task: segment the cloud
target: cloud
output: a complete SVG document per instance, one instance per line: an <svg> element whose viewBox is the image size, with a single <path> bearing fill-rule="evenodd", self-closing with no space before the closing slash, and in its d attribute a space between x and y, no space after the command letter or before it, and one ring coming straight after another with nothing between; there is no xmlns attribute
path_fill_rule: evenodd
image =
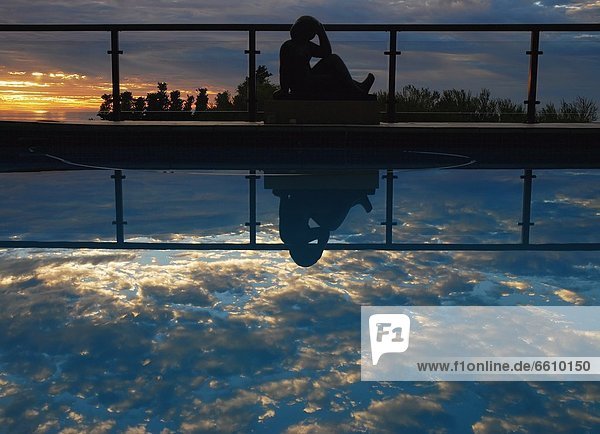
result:
<svg viewBox="0 0 600 434"><path fill-rule="evenodd" d="M494 0L418 1L373 0L368 2L346 1L273 2L268 0L245 3L211 0L200 5L191 1L140 1L133 7L123 2L35 1L26 3L8 0L0 6L4 23L292 23L299 15L310 14L327 23L493 23L588 22L600 9L597 2L546 2ZM246 34L234 32L203 34L181 32L177 34L149 33L123 33L120 40L125 52L121 58L123 87L140 97L152 90L154 81L167 81L171 86L191 95L196 87L207 86L211 94L235 87L247 75ZM57 70L89 77L86 84L71 80L62 88L52 85L48 94L36 92L28 98L44 103L44 109L94 109L100 105L100 95L110 92L110 59L106 54L109 44L107 35L84 33L73 35L47 33L29 34L3 34L0 52L4 66L10 70L28 72ZM413 34L403 32L399 48L403 53L399 66L401 81L436 88L460 87L471 88L489 87L499 96L522 100L526 93L527 60L523 53L528 47L527 34L519 46L508 44L507 34L495 35L497 52L481 61L459 61L466 56L480 56L481 50L489 50L490 44L478 43L479 34L454 34L455 42L462 42L445 55L431 46L419 45L419 49L403 46L405 40L432 38L424 33ZM542 71L556 71L541 78L539 95L543 102L585 94L598 98L593 84L598 68L593 44L585 50L590 54L572 59L574 46L567 43L547 49L541 63ZM343 52L353 74L363 76L367 71L376 73L376 89L385 89L387 59L382 53L387 47L386 34L361 34L362 42L353 42L353 49L345 50L343 41L349 37L333 33L334 49ZM260 56L258 61L276 73L278 47L286 36L282 34L259 33ZM5 105L27 111L33 108L6 96L3 100ZM551 68L546 67L553 57L559 59ZM585 64L586 68L572 68L572 64ZM518 60L510 52L519 53L523 61ZM10 82L9 77L0 75L0 80ZM579 46L591 44L582 40Z"/></svg>
<svg viewBox="0 0 600 434"><path fill-rule="evenodd" d="M596 21L596 19L600 14L600 2L596 0L597 1L585 1L581 2L577 1L571 2L553 2L552 8L563 11L567 16L571 16L577 18L584 17L590 22Z"/></svg>

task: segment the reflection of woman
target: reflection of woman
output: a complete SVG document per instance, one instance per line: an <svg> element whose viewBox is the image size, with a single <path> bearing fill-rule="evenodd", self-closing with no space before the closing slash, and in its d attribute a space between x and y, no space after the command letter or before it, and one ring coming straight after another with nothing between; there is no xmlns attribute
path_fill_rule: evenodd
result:
<svg viewBox="0 0 600 434"><path fill-rule="evenodd" d="M366 97L375 77L370 72L363 82L353 80L346 66L340 57L332 53L331 45L322 24L314 18L309 16L302 16L295 22L290 31L291 39L285 42L280 49L280 81L281 89L275 93L275 97L280 98L290 97L317 99L333 98L338 99L362 99ZM310 61L313 56L322 59L311 69ZM319 45L310 42L316 35L319 39Z"/></svg>
<svg viewBox="0 0 600 434"><path fill-rule="evenodd" d="M282 240L288 247L291 256L296 264L306 267L313 265L321 258L324 249L329 239L330 232L337 229L343 222L351 208L357 204L361 204L367 212L371 212L372 206L365 191L343 190L322 190L318 191L302 190L274 190L273 194L280 197L279 217L280 221L279 226L280 236ZM311 227L309 223L311 219L320 226Z"/></svg>

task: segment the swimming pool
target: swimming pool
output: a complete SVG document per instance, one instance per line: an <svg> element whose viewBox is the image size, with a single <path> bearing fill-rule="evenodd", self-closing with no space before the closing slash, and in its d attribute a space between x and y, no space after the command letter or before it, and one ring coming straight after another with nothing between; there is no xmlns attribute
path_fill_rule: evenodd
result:
<svg viewBox="0 0 600 434"><path fill-rule="evenodd" d="M503 383L391 382L360 382L360 305L542 305L597 305L599 301L600 185L597 170L533 170L530 244L578 244L571 251L522 249L524 170L430 169L326 171L307 174L296 171L122 170L124 244L107 246L116 242L114 170L90 170L0 174L2 189L0 239L8 242L0 252L1 311L0 322L0 421L9 431L114 430L142 427L151 433L166 429L176 432L300 432L311 429L326 432L491 432L500 426L525 432L594 432L600 391L596 383L514 382ZM282 190L319 211L350 192L357 193L339 226L329 231L328 246L314 266L300 267L292 259L280 235ZM86 242L82 249L26 245L38 241L53 243ZM256 241L253 247L250 228L256 220ZM368 212L362 204L365 194L373 208ZM457 248L445 251L443 243L453 244Z"/></svg>

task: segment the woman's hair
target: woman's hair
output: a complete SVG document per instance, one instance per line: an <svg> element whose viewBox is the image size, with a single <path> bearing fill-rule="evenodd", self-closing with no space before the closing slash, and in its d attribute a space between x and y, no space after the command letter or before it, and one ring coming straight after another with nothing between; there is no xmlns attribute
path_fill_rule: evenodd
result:
<svg viewBox="0 0 600 434"><path fill-rule="evenodd" d="M293 245L289 246L290 255L293 261L298 265L304 267L309 267L315 264L321 257L323 253L324 247L316 244L305 244L303 245Z"/></svg>
<svg viewBox="0 0 600 434"><path fill-rule="evenodd" d="M290 30L290 34L292 39L297 40L303 40L308 41L314 38L316 34L318 26L318 21L314 18L310 16L302 16L298 18Z"/></svg>
<svg viewBox="0 0 600 434"><path fill-rule="evenodd" d="M315 264L321 257L329 239L331 233L326 229L321 227L317 227L320 232L316 243L295 243L287 244L291 257L296 264L303 267L309 267Z"/></svg>

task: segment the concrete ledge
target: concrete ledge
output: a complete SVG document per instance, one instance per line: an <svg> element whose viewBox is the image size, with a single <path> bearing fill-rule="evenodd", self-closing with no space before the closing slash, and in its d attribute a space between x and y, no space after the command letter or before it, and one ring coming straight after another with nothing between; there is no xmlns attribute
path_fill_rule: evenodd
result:
<svg viewBox="0 0 600 434"><path fill-rule="evenodd" d="M270 100L265 103L265 124L311 124L378 125L380 116L377 101L373 100L354 101L348 100L341 101L293 100Z"/></svg>
<svg viewBox="0 0 600 434"><path fill-rule="evenodd" d="M51 155L80 164L127 169L270 169L377 168L449 167L472 161L466 168L508 168L515 169L600 168L600 123L571 124L432 123L360 125L264 125L260 122L163 122L131 121L121 122L93 121L77 123L45 122L0 122L0 171L61 170L79 168L45 156Z"/></svg>

